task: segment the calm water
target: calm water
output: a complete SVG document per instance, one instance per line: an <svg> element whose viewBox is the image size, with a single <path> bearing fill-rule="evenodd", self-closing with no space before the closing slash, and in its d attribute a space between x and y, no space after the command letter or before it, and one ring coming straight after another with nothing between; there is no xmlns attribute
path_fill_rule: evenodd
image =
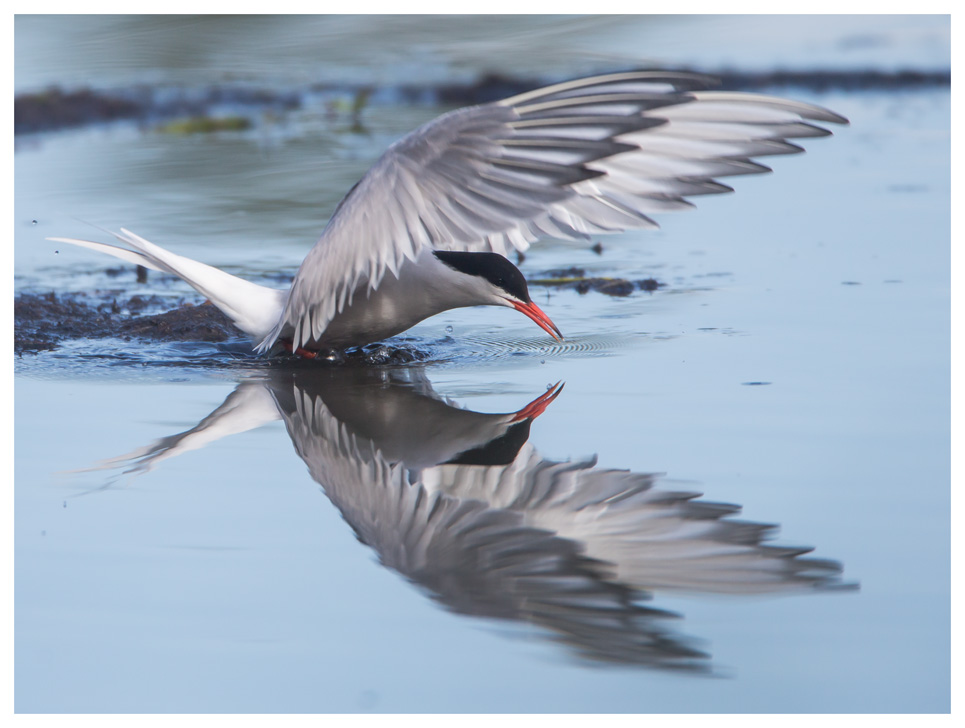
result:
<svg viewBox="0 0 965 728"><path fill-rule="evenodd" d="M15 628L16 710L28 712L939 712L949 711L949 96L946 92L822 94L791 89L778 92L834 108L853 122L799 156L776 160L774 176L736 181L737 195L700 200L697 212L661 218L662 230L604 238L602 256L579 244L547 243L530 250L522 269L530 276L567 264L633 279L654 276L667 288L624 298L543 290L535 297L568 337L556 348L522 317L493 309L451 312L419 325L408 342L431 353L425 365L334 373L271 366L216 346L87 341L15 362ZM948 23L943 18L738 18L306 19L213 19L19 18L15 82L19 92L60 83L218 82L230 77L283 85L337 79L378 83L466 78L487 69L567 75L647 61L716 68L948 66ZM103 258L44 242L47 235L91 235L88 224L131 229L178 252L255 277L294 270L340 197L391 141L442 109L372 106L361 134L311 108L240 134L181 138L122 125L16 139L15 285L18 290L138 290L132 274L110 279ZM519 412L558 381L566 386L535 420L491 414ZM768 545L815 548L795 559L755 543L764 523ZM727 508L740 506L745 531L713 526ZM189 292L152 279L150 289L177 298ZM704 506L686 505L679 493L703 493Z"/></svg>

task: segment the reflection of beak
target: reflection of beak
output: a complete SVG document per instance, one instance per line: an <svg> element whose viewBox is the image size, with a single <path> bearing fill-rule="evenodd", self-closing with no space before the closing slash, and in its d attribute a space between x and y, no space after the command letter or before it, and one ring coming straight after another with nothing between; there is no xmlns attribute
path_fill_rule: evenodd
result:
<svg viewBox="0 0 965 728"><path fill-rule="evenodd" d="M563 341L563 336L555 325L549 318L534 302L524 303L518 301L510 300L510 302L516 310L524 314L532 320L545 331L559 341Z"/></svg>
<svg viewBox="0 0 965 728"><path fill-rule="evenodd" d="M527 419L534 419L544 412L551 402L559 395L563 388L564 382L559 382L514 414L512 421L516 422Z"/></svg>

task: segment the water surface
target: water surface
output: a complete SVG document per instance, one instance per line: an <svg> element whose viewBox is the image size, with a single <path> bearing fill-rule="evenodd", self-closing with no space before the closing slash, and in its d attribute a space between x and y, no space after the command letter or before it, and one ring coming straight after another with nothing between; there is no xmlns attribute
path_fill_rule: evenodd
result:
<svg viewBox="0 0 965 728"><path fill-rule="evenodd" d="M568 337L561 348L511 311L453 311L423 323L398 344L429 352L425 363L357 373L327 390L306 367L270 366L226 345L85 341L17 360L15 381L16 709L21 712L938 712L949 710L949 94L819 93L785 88L780 93L827 106L851 118L852 126L807 144L808 154L774 160L775 175L736 181L737 194L700 200L697 212L661 217L662 230L604 238L602 255L580 242L534 246L521 266L528 276L572 264L598 275L658 279L665 287L621 298L544 288L534 296ZM352 18L274 21L256 31L243 19L25 19L17 20L17 89L34 90L50 83L219 82L232 72L286 84L345 77L377 83L413 76L435 80L508 67L566 76L656 56L664 65L839 67L941 64L942 19L826 19L813 31L792 19L518 19L468 23ZM178 252L261 280L293 272L340 197L388 144L442 108L374 105L364 113L364 132L306 109L243 133L180 137L122 124L17 139L15 205L16 289L142 292L195 301L189 289L152 277L145 288L92 253L43 242L45 235L90 235L88 224L128 228ZM600 542L624 514L649 524L664 511L638 507L634 498L682 492L703 494L704 521L684 513L641 573L640 549ZM771 576L763 589L729 578L730 590L697 578L682 543L711 554L733 535L692 529L737 520L751 525L740 551ZM576 496L633 486L608 509L572 508ZM439 516L461 506L486 528L435 528ZM566 386L535 420L516 414L558 382ZM417 445L382 427L389 413L409 413ZM552 493L517 486L535 470ZM102 460L133 454L135 461L85 471ZM767 546L814 547L810 554L768 552ZM553 578L520 577L538 561ZM685 508L667 494L661 507Z"/></svg>

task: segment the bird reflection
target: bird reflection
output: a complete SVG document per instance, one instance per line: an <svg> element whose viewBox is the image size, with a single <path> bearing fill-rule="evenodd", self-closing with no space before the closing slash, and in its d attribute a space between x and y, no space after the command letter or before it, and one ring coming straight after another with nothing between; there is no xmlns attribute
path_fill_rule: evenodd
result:
<svg viewBox="0 0 965 728"><path fill-rule="evenodd" d="M597 467L595 459L563 463L542 458L528 441L530 425L562 392L559 384L513 414L484 414L463 409L438 395L419 368L316 368L271 371L268 377L243 381L224 403L192 429L99 465L95 469L125 467L129 473L148 471L164 459L281 417L298 454L359 539L377 553L381 563L423 588L434 599L456 613L534 624L585 660L693 671L710 670L710 656L673 628L675 614L651 605L655 594L666 591L739 594L773 594L841 588L839 563L802 556L812 549L765 545L775 526L734 519L738 506L699 500L698 492L664 489L658 475Z"/></svg>

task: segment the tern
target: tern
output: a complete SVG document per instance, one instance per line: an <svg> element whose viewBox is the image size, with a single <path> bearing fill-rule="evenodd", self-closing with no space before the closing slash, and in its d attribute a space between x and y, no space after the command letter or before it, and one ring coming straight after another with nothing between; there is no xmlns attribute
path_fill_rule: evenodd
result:
<svg viewBox="0 0 965 728"><path fill-rule="evenodd" d="M259 354L284 349L306 357L365 345L391 337L440 312L461 307L487 305L510 307L526 315L555 339L563 340L559 329L531 298L524 275L505 256L542 238L585 239L593 235L657 226L650 214L694 207L686 198L733 191L715 178L770 172L752 158L802 152L790 139L826 136L831 132L811 122L847 124L845 117L814 105L771 96L712 90L715 78L687 72L639 71L603 75L556 84L499 101L451 111L429 122L394 143L339 203L320 237L308 253L287 291L262 286L168 251L123 228L114 236L127 247L70 238L49 239L91 248L143 266L179 276L219 308L248 336Z"/></svg>

